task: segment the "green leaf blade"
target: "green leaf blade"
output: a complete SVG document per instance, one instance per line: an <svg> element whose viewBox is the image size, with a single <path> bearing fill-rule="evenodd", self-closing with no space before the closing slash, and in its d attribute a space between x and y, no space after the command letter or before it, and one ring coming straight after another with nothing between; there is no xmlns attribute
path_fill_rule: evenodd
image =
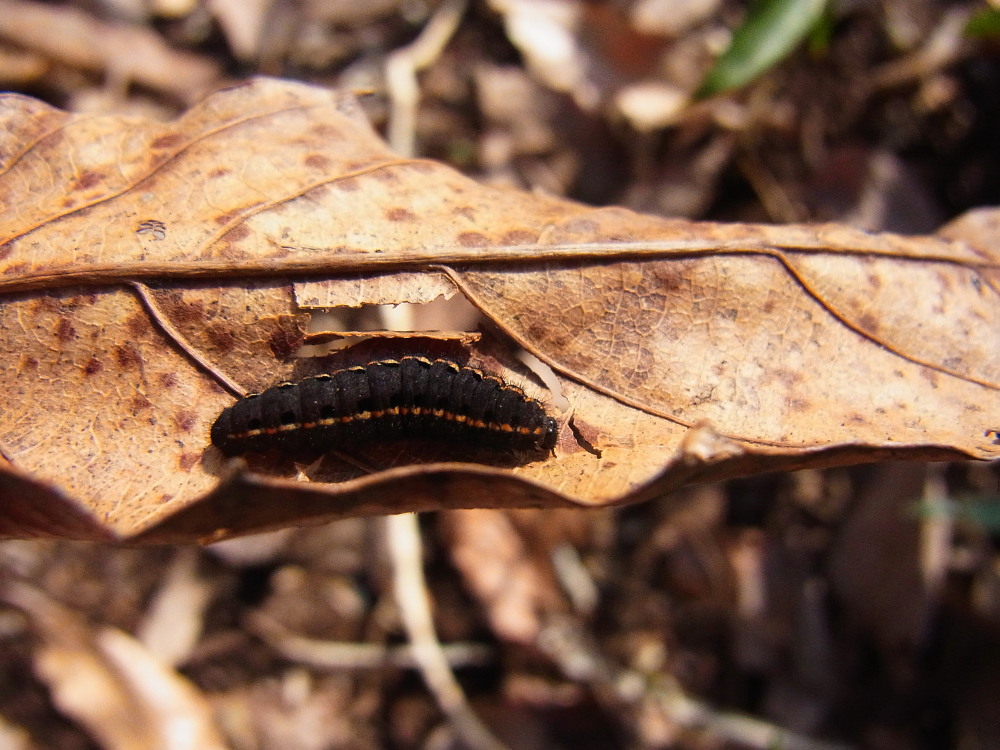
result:
<svg viewBox="0 0 1000 750"><path fill-rule="evenodd" d="M802 41L823 17L828 0L763 0L751 8L744 22L734 33L729 47L718 59L695 94L695 98L702 98L741 87L788 56Z"/></svg>

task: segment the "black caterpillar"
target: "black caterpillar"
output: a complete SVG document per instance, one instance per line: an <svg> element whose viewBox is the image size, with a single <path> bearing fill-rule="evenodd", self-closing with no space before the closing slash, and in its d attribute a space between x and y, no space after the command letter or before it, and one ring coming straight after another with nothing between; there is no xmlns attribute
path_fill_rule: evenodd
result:
<svg viewBox="0 0 1000 750"><path fill-rule="evenodd" d="M226 456L277 450L287 455L316 455L337 448L350 448L360 444L403 439L435 439L499 450L553 449L559 432L555 419L545 413L542 404L498 376L446 360L409 356L398 359L387 359L277 385L241 399L223 410L211 429L211 442Z"/></svg>

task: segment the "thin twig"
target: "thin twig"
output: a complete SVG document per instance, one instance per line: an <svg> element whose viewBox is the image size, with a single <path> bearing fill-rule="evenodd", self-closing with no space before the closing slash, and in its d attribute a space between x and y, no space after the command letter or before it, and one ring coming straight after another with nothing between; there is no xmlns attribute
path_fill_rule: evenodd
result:
<svg viewBox="0 0 1000 750"><path fill-rule="evenodd" d="M417 80L417 72L433 63L439 56L454 33L467 6L467 0L447 0L438 9L417 38L411 44L392 53L386 65L386 80L389 96L392 103L388 131L388 141L396 152L405 156L412 156L415 150L416 111L419 101L419 88Z"/></svg>
<svg viewBox="0 0 1000 750"><path fill-rule="evenodd" d="M434 628L423 569L420 537L416 514L409 513L386 517L387 540L393 567L395 597L408 638L413 650L413 657L429 690L433 694L440 709L448 718L456 734L473 750L508 750L507 746L495 737L470 708L463 692L449 665Z"/></svg>
<svg viewBox="0 0 1000 750"><path fill-rule="evenodd" d="M254 613L247 618L246 625L248 630L265 641L287 659L316 668L337 670L350 669L375 669L389 667L401 669L414 669L419 666L412 645L387 646L382 644L327 641L297 635L269 617ZM488 645L469 643L454 643L441 646L450 667L481 666L495 659L495 649Z"/></svg>
<svg viewBox="0 0 1000 750"><path fill-rule="evenodd" d="M587 685L598 698L615 706L618 711L625 709L638 714L653 708L677 726L705 731L719 738L762 750L852 750L853 746L841 743L811 738L765 721L740 714L721 711L690 697L672 680L656 683L634 670L624 669L605 656L574 620L560 619L552 622L540 635L537 646L552 659L568 678Z"/></svg>
<svg viewBox="0 0 1000 750"><path fill-rule="evenodd" d="M656 703L667 716L681 726L710 732L720 738L763 750L851 750L854 746L842 743L812 738L759 719L735 713L720 711L704 703L691 698L678 688L652 695Z"/></svg>

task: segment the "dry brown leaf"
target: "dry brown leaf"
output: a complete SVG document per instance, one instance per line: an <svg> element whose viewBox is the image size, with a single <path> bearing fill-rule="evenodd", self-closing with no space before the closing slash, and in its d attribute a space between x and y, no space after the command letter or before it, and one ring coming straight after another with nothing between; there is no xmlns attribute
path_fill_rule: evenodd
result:
<svg viewBox="0 0 1000 750"><path fill-rule="evenodd" d="M149 29L138 26L96 20L91 14L73 7L20 0L0 0L0 39L70 67L100 72L115 82L133 82L190 103L201 97L221 80L221 72L216 64L206 58L171 48L160 36Z"/></svg>
<svg viewBox="0 0 1000 750"><path fill-rule="evenodd" d="M722 225L670 220L479 185L441 164L395 156L372 131L351 97L287 81L259 80L213 95L173 123L69 115L22 96L0 97L0 283L3 348L0 448L10 464L0 481L4 533L172 541L212 538L347 515L450 507L589 506L643 500L685 483L754 472L887 459L997 458L1000 445L987 431L1000 427L1000 252L989 214L950 226L946 238L875 235L839 226ZM555 455L513 468L466 464L413 464L406 450L376 455L375 474L328 461L297 476L294 467L252 464L278 475L242 472L208 445L208 428L233 397L223 386L228 380L249 391L310 371L295 355L309 320L297 281L309 280L308 301L322 297L320 281L381 275L380 301L397 272L405 272L400 303L420 272L441 274L489 318L499 335L470 351L473 363L517 368L502 339L517 343L553 368L567 404Z"/></svg>
<svg viewBox="0 0 1000 750"><path fill-rule="evenodd" d="M480 603L489 619L493 632L502 639L527 644L535 643L546 623L546 616L568 610L554 577L550 573L551 561L530 548L507 514L469 509L443 514L442 522L454 563L470 592ZM551 523L552 517L542 517L535 520Z"/></svg>
<svg viewBox="0 0 1000 750"><path fill-rule="evenodd" d="M0 600L21 609L27 616L40 641L34 656L37 675L51 688L54 701L64 714L80 722L105 750L188 749L221 750L226 747L215 727L211 709L204 697L190 682L159 662L138 642L122 631L108 627L93 627L77 613L57 603L40 590L23 583L8 582L0 592Z"/></svg>

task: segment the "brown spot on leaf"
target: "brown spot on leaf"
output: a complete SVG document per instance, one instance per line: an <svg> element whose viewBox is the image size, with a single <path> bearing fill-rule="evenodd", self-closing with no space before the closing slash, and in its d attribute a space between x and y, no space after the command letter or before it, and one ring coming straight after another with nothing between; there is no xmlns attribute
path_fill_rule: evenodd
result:
<svg viewBox="0 0 1000 750"><path fill-rule="evenodd" d="M63 342L69 341L75 337L76 331L69 319L63 318L58 321L55 333L56 338Z"/></svg>
<svg viewBox="0 0 1000 750"><path fill-rule="evenodd" d="M319 140L327 141L340 138L340 134L339 129L327 123L316 123L310 127L311 133L318 137Z"/></svg>
<svg viewBox="0 0 1000 750"><path fill-rule="evenodd" d="M208 337L216 351L221 354L226 354L230 352L235 348L237 340L231 329L220 324L213 324L206 327L206 332Z"/></svg>
<svg viewBox="0 0 1000 750"><path fill-rule="evenodd" d="M526 230L516 229L518 230L511 230L503 234L501 240L503 244L510 245L514 245L531 244L537 241L538 237L536 233Z"/></svg>
<svg viewBox="0 0 1000 750"><path fill-rule="evenodd" d="M662 263L653 265L653 273L657 289L663 292L668 293L679 289L684 286L686 269L675 263Z"/></svg>
<svg viewBox="0 0 1000 750"><path fill-rule="evenodd" d="M178 465L181 470L185 472L190 472L193 467L199 462L199 454L188 452L183 452L178 459Z"/></svg>
<svg viewBox="0 0 1000 750"><path fill-rule="evenodd" d="M85 375L89 376L97 374L103 370L103 365L100 360L93 356L92 356L83 368Z"/></svg>
<svg viewBox="0 0 1000 750"><path fill-rule="evenodd" d="M22 355L20 365L21 372L28 372L37 370L39 363L36 357L28 355Z"/></svg>
<svg viewBox="0 0 1000 750"><path fill-rule="evenodd" d="M176 386L178 381L177 374L170 372L168 373L164 373L160 375L160 383L163 389L170 389Z"/></svg>
<svg viewBox="0 0 1000 750"><path fill-rule="evenodd" d="M275 357L280 361L285 361L300 347L304 338L304 334L295 323L295 319L290 316L279 318L277 329L270 336L268 342L270 348Z"/></svg>
<svg viewBox="0 0 1000 750"><path fill-rule="evenodd" d="M861 330L870 334L874 334L878 332L879 326L878 318L871 314L863 314L858 320L858 324Z"/></svg>
<svg viewBox="0 0 1000 750"><path fill-rule="evenodd" d="M219 179L223 177L227 176L231 173L228 168L220 167L216 167L207 174L210 179Z"/></svg>
<svg viewBox="0 0 1000 750"><path fill-rule="evenodd" d="M334 185L342 191L345 192L357 192L360 188L357 179L353 177L349 177L338 180Z"/></svg>
<svg viewBox="0 0 1000 750"><path fill-rule="evenodd" d="M484 247L488 245L488 240L486 236L478 232L463 232L458 235L457 239L458 243L464 247Z"/></svg>
<svg viewBox="0 0 1000 750"><path fill-rule="evenodd" d="M70 190L86 190L100 183L103 177L101 173L90 170L86 170L79 175L70 187Z"/></svg>
<svg viewBox="0 0 1000 750"><path fill-rule="evenodd" d="M630 372L625 382L630 386L636 388L640 388L646 384L650 376L648 371L644 370L635 370Z"/></svg>
<svg viewBox="0 0 1000 750"><path fill-rule="evenodd" d="M941 362L942 367L948 371L963 373L966 369L964 359L960 356L945 357Z"/></svg>
<svg viewBox="0 0 1000 750"><path fill-rule="evenodd" d="M537 316L531 316L522 321L526 323L525 330L529 339L536 341L546 341L549 337L551 329L547 321L539 319Z"/></svg>
<svg viewBox="0 0 1000 750"><path fill-rule="evenodd" d="M131 399L130 403L132 410L133 416L137 416L138 413L151 407L152 403L144 394L138 394Z"/></svg>
<svg viewBox="0 0 1000 750"><path fill-rule="evenodd" d="M232 395L218 383L214 381L203 382L203 387L207 388L208 392L214 395Z"/></svg>
<svg viewBox="0 0 1000 750"><path fill-rule="evenodd" d="M149 146L153 149L159 149L163 150L176 148L178 146L182 143L184 139L182 135L174 133L162 136L154 140Z"/></svg>
<svg viewBox="0 0 1000 750"><path fill-rule="evenodd" d="M190 432L198 422L198 417L195 412L187 410L183 410L176 413L173 418L176 428L182 432Z"/></svg>
<svg viewBox="0 0 1000 750"><path fill-rule="evenodd" d="M213 220L217 224L221 226L229 224L238 219L242 215L237 211L229 211L215 216Z"/></svg>
<svg viewBox="0 0 1000 750"><path fill-rule="evenodd" d="M29 265L24 262L13 264L3 271L5 276L15 276L21 274L29 269Z"/></svg>
<svg viewBox="0 0 1000 750"><path fill-rule="evenodd" d="M330 186L326 184L322 184L315 187L308 191L307 195L313 200L319 201L323 199L330 190Z"/></svg>
<svg viewBox="0 0 1000 750"><path fill-rule="evenodd" d="M0 246L0 260L5 259L11 255L14 249L14 241L8 241L1 245Z"/></svg>
<svg viewBox="0 0 1000 750"><path fill-rule="evenodd" d="M250 257L250 253L231 243L226 243L221 245L220 246L218 252L223 258L232 262L237 262Z"/></svg>
<svg viewBox="0 0 1000 750"><path fill-rule="evenodd" d="M250 235L250 230L246 225L241 224L226 232L221 239L224 242L236 242L246 238Z"/></svg>
<svg viewBox="0 0 1000 750"><path fill-rule="evenodd" d="M146 336L150 330L150 323L146 315L139 313L130 316L126 322L126 328L130 336L134 338L142 338Z"/></svg>
<svg viewBox="0 0 1000 750"><path fill-rule="evenodd" d="M305 158L304 163L307 167L322 171L330 171L332 167L332 161L326 156L322 154L317 154L310 154Z"/></svg>
<svg viewBox="0 0 1000 750"><path fill-rule="evenodd" d="M776 368L774 371L775 378L780 382L788 389L790 389L803 381L803 375L799 371L783 368Z"/></svg>
<svg viewBox="0 0 1000 750"><path fill-rule="evenodd" d="M369 176L377 181L387 185L394 185L400 183L400 177L393 171L384 169L380 169L369 173Z"/></svg>
<svg viewBox="0 0 1000 750"><path fill-rule="evenodd" d="M417 218L415 214L406 208L399 207L395 207L386 212L386 218L390 221L397 222L412 221Z"/></svg>
<svg viewBox="0 0 1000 750"><path fill-rule="evenodd" d="M183 326L200 325L205 315L205 304L199 300L187 302L181 293L172 291L161 296L159 300L167 314L175 324Z"/></svg>
<svg viewBox="0 0 1000 750"><path fill-rule="evenodd" d="M810 407L810 403L807 399L801 398L795 398L788 401L789 410L795 412L803 413L808 411Z"/></svg>
<svg viewBox="0 0 1000 750"><path fill-rule="evenodd" d="M122 369L131 369L139 366L142 361L141 356L137 349L131 344L126 344L116 347L114 351L117 362Z"/></svg>
<svg viewBox="0 0 1000 750"><path fill-rule="evenodd" d="M40 314L61 311L62 307L62 301L58 298L51 295L42 295L36 298L32 306L32 312L35 314Z"/></svg>
<svg viewBox="0 0 1000 750"><path fill-rule="evenodd" d="M473 208L469 206L462 206L453 208L452 213L460 217L472 221L475 215L475 212Z"/></svg>

